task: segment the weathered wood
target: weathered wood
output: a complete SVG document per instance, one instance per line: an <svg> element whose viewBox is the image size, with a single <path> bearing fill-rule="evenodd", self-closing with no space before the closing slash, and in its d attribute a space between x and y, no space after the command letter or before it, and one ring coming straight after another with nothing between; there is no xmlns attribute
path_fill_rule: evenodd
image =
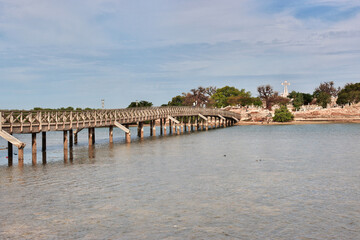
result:
<svg viewBox="0 0 360 240"><path fill-rule="evenodd" d="M93 139L92 135L93 133L92 128L88 128L88 145L91 146L93 145Z"/></svg>
<svg viewBox="0 0 360 240"><path fill-rule="evenodd" d="M42 132L42 152L45 152L46 150L46 132Z"/></svg>
<svg viewBox="0 0 360 240"><path fill-rule="evenodd" d="M130 131L130 130L118 122L116 121L115 120L114 125L122 130L126 133L129 133Z"/></svg>
<svg viewBox="0 0 360 240"><path fill-rule="evenodd" d="M19 166L23 166L24 162L24 156L23 147L18 147L18 164Z"/></svg>
<svg viewBox="0 0 360 240"><path fill-rule="evenodd" d="M109 129L109 142L112 143L113 143L113 126L110 126Z"/></svg>
<svg viewBox="0 0 360 240"><path fill-rule="evenodd" d="M143 122L139 122L138 125L138 137L142 139L143 137L144 139L144 135Z"/></svg>
<svg viewBox="0 0 360 240"><path fill-rule="evenodd" d="M36 165L37 161L37 148L36 133L32 133L32 164L35 165Z"/></svg>
<svg viewBox="0 0 360 240"><path fill-rule="evenodd" d="M129 131L127 132L125 132L125 141L126 143L130 143L131 141L131 134L129 128L129 125L126 125L126 127Z"/></svg>
<svg viewBox="0 0 360 240"><path fill-rule="evenodd" d="M176 119L171 116L168 116L168 119L174 122L174 123L179 124L180 122Z"/></svg>
<svg viewBox="0 0 360 240"><path fill-rule="evenodd" d="M72 148L73 148L73 131L71 128L69 131L69 147Z"/></svg>
<svg viewBox="0 0 360 240"><path fill-rule="evenodd" d="M10 142L8 142L8 166L12 166L13 164L13 144Z"/></svg>
<svg viewBox="0 0 360 240"><path fill-rule="evenodd" d="M17 139L13 136L6 132L2 130L1 132L0 130L0 137L4 138L6 141L11 142L11 143L19 148L19 147L24 148L26 144Z"/></svg>

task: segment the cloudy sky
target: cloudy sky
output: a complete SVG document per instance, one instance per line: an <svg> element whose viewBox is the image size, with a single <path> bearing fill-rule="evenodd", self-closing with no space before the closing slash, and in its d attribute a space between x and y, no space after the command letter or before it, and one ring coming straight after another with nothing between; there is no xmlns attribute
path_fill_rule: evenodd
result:
<svg viewBox="0 0 360 240"><path fill-rule="evenodd" d="M200 86L221 86L229 85L250 90L255 96L257 86L270 83L276 90L281 91L281 82L286 80L291 82L290 90L310 92L321 82L334 81L339 87L348 82L360 82L360 1L355 0L192 0L49 0L0 0L0 109L29 109L35 107L101 107L101 99L105 99L106 108L126 107L132 100L151 100L156 106L166 103L174 96Z"/></svg>

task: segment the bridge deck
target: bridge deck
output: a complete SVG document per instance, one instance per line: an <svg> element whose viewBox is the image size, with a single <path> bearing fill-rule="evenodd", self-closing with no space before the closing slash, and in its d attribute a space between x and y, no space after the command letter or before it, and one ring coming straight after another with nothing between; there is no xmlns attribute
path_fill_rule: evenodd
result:
<svg viewBox="0 0 360 240"><path fill-rule="evenodd" d="M62 131L74 129L88 128L107 127L114 126L116 121L122 124L129 124L165 118L169 116L174 117L182 117L197 116L200 114L206 117L218 117L219 115L227 119L238 119L240 118L239 114L223 110L217 109L186 107L155 107L151 108L138 108L122 109L106 110L76 111L22 111L17 110L9 111L0 111L0 129L9 133L34 133L48 131Z"/></svg>

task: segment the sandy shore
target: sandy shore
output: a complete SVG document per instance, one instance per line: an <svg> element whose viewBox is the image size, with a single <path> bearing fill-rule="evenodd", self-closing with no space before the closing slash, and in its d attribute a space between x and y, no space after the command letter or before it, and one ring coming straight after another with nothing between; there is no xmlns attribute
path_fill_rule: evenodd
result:
<svg viewBox="0 0 360 240"><path fill-rule="evenodd" d="M239 126L250 125L296 125L315 124L338 124L351 123L355 123L359 124L360 122L360 120L356 119L356 120L347 119L343 119L341 120L304 120L288 122L283 123L279 122L269 122L271 123L263 122L259 122L241 121L235 124Z"/></svg>

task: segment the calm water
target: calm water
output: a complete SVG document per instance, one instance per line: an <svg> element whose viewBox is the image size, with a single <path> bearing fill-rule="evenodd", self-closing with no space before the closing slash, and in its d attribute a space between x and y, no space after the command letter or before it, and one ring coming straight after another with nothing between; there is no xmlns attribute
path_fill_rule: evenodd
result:
<svg viewBox="0 0 360 240"><path fill-rule="evenodd" d="M14 160L15 166L7 168L6 151L0 151L0 239L360 239L360 125L352 124L333 125L264 126L241 126L175 136L150 138L127 145L123 143L123 133L115 132L116 142L112 147L107 143L107 129L96 129L97 143L93 152L88 150L85 130L80 137L80 144L74 150L73 162L64 163L61 143L62 137L61 133L48 134L48 165L41 165L41 151L38 155L38 165L34 167L28 164L19 170L16 155ZM31 162L28 143L25 157L27 164ZM30 140L30 135L24 135L22 139Z"/></svg>

